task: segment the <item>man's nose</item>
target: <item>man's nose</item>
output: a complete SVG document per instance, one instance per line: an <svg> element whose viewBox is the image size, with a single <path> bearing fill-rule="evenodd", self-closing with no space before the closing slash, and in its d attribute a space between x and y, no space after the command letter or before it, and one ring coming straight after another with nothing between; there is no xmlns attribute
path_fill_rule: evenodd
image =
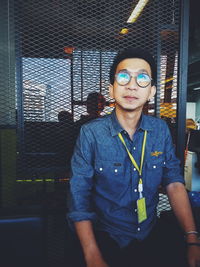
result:
<svg viewBox="0 0 200 267"><path fill-rule="evenodd" d="M131 77L131 78L128 84L127 85L127 89L132 90L137 90L138 88L138 84L136 82L136 78L135 77Z"/></svg>

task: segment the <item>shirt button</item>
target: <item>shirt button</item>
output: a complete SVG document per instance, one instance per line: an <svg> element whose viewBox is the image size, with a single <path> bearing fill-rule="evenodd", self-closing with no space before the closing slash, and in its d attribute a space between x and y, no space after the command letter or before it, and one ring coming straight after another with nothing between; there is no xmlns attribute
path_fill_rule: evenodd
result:
<svg viewBox="0 0 200 267"><path fill-rule="evenodd" d="M137 189L134 189L134 192L137 192Z"/></svg>
<svg viewBox="0 0 200 267"><path fill-rule="evenodd" d="M104 170L102 169L104 168L99 168L100 171Z"/></svg>
<svg viewBox="0 0 200 267"><path fill-rule="evenodd" d="M133 150L136 150L136 147L133 147Z"/></svg>
<svg viewBox="0 0 200 267"><path fill-rule="evenodd" d="M132 169L135 171L136 171L136 168Z"/></svg>
<svg viewBox="0 0 200 267"><path fill-rule="evenodd" d="M118 171L117 169L114 170L116 174Z"/></svg>
<svg viewBox="0 0 200 267"><path fill-rule="evenodd" d="M156 165L153 165L154 170L156 167Z"/></svg>
<svg viewBox="0 0 200 267"><path fill-rule="evenodd" d="M165 160L164 162L164 166L166 164Z"/></svg>
<svg viewBox="0 0 200 267"><path fill-rule="evenodd" d="M137 212L137 209L133 210L136 212Z"/></svg>
<svg viewBox="0 0 200 267"><path fill-rule="evenodd" d="M137 230L138 231L142 230L138 227Z"/></svg>

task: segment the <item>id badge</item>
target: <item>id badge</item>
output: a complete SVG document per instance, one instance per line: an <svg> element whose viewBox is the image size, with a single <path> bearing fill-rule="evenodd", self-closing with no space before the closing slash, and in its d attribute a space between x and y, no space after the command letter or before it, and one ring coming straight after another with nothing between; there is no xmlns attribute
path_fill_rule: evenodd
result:
<svg viewBox="0 0 200 267"><path fill-rule="evenodd" d="M138 219L138 223L140 223L147 219L146 206L145 198L143 197L137 200L137 202Z"/></svg>

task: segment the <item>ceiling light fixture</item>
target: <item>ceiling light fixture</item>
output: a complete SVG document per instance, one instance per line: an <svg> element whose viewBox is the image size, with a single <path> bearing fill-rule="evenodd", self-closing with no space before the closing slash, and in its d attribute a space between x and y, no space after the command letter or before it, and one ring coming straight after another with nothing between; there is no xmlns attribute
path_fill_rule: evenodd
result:
<svg viewBox="0 0 200 267"><path fill-rule="evenodd" d="M128 34L129 30L128 28L122 28L120 32L120 34L124 35L127 34Z"/></svg>
<svg viewBox="0 0 200 267"><path fill-rule="evenodd" d="M135 7L127 21L127 23L134 23L137 19L141 13L148 2L150 0L139 0L139 1Z"/></svg>
<svg viewBox="0 0 200 267"><path fill-rule="evenodd" d="M197 88L193 88L193 90L200 90L200 87L195 87Z"/></svg>

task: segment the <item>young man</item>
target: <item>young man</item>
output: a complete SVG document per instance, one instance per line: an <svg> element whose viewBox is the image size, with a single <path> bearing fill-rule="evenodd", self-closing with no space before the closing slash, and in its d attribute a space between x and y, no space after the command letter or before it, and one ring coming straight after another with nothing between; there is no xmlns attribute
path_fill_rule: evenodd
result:
<svg viewBox="0 0 200 267"><path fill-rule="evenodd" d="M200 266L200 249L195 226L183 179L180 173L179 162L175 156L170 134L166 124L163 120L142 114L143 105L155 95L156 67L152 56L146 51L140 49L128 48L117 55L113 63L110 73L110 96L115 100L116 106L112 114L95 120L83 126L80 133L72 160L72 176L70 181L71 191L71 198L69 218L73 223L82 248L86 266L91 267L126 267L157 266L162 267L161 263L156 263L157 244L154 239L156 226L156 207L158 203L158 188L160 184L165 187L173 210L186 235L186 242L195 244L188 244L188 258L190 267Z"/></svg>

